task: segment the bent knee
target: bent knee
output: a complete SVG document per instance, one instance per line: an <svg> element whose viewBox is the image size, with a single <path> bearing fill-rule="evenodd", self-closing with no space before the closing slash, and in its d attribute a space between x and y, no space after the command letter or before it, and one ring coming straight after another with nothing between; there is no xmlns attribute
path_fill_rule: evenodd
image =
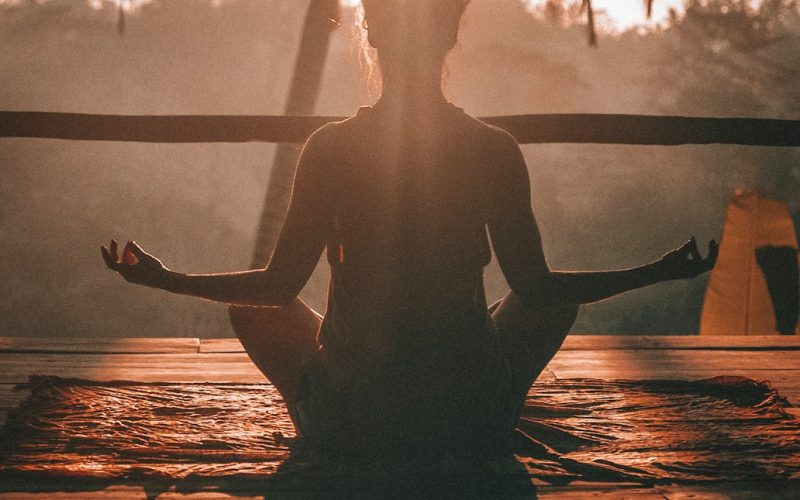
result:
<svg viewBox="0 0 800 500"><path fill-rule="evenodd" d="M233 306L229 307L229 319L235 333L247 350L254 349L273 349L279 346L305 351L312 351L317 348L316 338L322 318L298 299L292 305L279 307L259 307Z"/></svg>
<svg viewBox="0 0 800 500"><path fill-rule="evenodd" d="M512 336L514 332L546 332L552 335L565 335L575 322L580 307L576 304L561 304L535 308L525 307L512 292L507 295L493 312L492 316L500 332L509 332Z"/></svg>

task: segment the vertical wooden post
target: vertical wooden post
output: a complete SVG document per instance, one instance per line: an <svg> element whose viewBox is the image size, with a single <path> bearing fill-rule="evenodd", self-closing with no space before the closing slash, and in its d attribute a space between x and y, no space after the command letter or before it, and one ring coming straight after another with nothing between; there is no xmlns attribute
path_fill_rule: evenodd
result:
<svg viewBox="0 0 800 500"><path fill-rule="evenodd" d="M597 38L595 21L594 16L594 12L591 0L583 0L583 8L585 8L587 13L587 26L588 42L590 46L597 47Z"/></svg>
<svg viewBox="0 0 800 500"><path fill-rule="evenodd" d="M285 108L285 115L312 115L314 111L322 81L331 32L337 25L339 0L311 0L307 11L290 89ZM294 171L299 152L299 144L278 144L273 162L257 234L252 263L253 267L262 267L267 264L283 223L291 192Z"/></svg>

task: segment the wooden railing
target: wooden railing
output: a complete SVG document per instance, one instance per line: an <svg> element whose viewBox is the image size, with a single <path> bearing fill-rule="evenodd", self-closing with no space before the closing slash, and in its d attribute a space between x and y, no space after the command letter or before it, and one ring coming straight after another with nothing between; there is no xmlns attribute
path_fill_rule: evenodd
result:
<svg viewBox="0 0 800 500"><path fill-rule="evenodd" d="M78 140L165 143L247 142L302 143L311 133L325 123L343 119L342 117L308 116L158 115L142 116L38 112L7 112L0 112L0 137L18 137ZM499 126L510 132L520 144L543 143L582 143L648 145L730 144L761 146L800 147L800 120L795 120L592 114L532 114L481 118L486 122Z"/></svg>

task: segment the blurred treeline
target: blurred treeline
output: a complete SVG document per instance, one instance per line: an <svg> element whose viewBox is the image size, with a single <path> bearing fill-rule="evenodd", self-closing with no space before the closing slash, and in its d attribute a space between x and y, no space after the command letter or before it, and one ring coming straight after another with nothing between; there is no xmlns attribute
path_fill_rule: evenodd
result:
<svg viewBox="0 0 800 500"><path fill-rule="evenodd" d="M77 336L231 336L224 306L130 286L104 268L97 248L112 237L135 240L180 271L209 272L243 269L249 262L275 145L163 145L0 139L0 335ZM800 118L800 16L796 1L765 0L758 6L747 0L691 1L661 28L601 35L598 48L587 48L585 26L577 10L554 3L532 10L517 0L474 0L464 20L459 46L449 60L446 88L449 98L473 114L580 112ZM166 0L144 6L127 17L125 36L117 34L114 8L95 10L79 0L53 0L0 5L0 109L130 114L281 114L307 1L292 0L229 0L221 2ZM541 145L523 147L530 169L534 206L552 268L597 269L628 267L655 259L693 234L703 242L719 235L727 201L736 187L751 185L800 209L800 154L797 150L724 146L662 147ZM696 333L706 279L667 283L583 308L574 331L590 333ZM329 56L318 113L347 115L371 101L359 71L350 10L345 10ZM306 300L323 308L326 276L322 269L303 291ZM486 277L489 300L501 297L507 287L493 262Z"/></svg>

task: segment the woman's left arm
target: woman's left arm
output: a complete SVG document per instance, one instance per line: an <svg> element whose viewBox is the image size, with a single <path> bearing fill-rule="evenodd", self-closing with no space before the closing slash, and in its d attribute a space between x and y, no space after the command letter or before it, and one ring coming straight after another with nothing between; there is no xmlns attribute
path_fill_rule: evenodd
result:
<svg viewBox="0 0 800 500"><path fill-rule="evenodd" d="M146 252L134 242L128 242L120 257L117 253L117 243L113 240L108 248L101 246L101 253L108 267L116 271L129 282L180 294L236 305L277 306L289 304L295 299L315 268L324 246L330 214L330 186L326 185L324 172L333 142L329 139L331 124L314 133L305 145L296 170L290 204L285 221L269 264L266 268L231 273L209 274L183 274L168 269L156 258Z"/></svg>
<svg viewBox="0 0 800 500"><path fill-rule="evenodd" d="M502 271L511 288L525 306L534 309L563 304L583 304L601 301L628 291L668 280L692 278L710 270L716 262L719 246L712 240L709 244L708 254L705 258L700 254L694 237L679 248L668 253L655 262L626 270L565 272L551 270L546 262L540 234L531 206L530 180L524 158L514 138L503 131L498 137L497 147L492 154L500 171L491 174L488 226L493 247Z"/></svg>

